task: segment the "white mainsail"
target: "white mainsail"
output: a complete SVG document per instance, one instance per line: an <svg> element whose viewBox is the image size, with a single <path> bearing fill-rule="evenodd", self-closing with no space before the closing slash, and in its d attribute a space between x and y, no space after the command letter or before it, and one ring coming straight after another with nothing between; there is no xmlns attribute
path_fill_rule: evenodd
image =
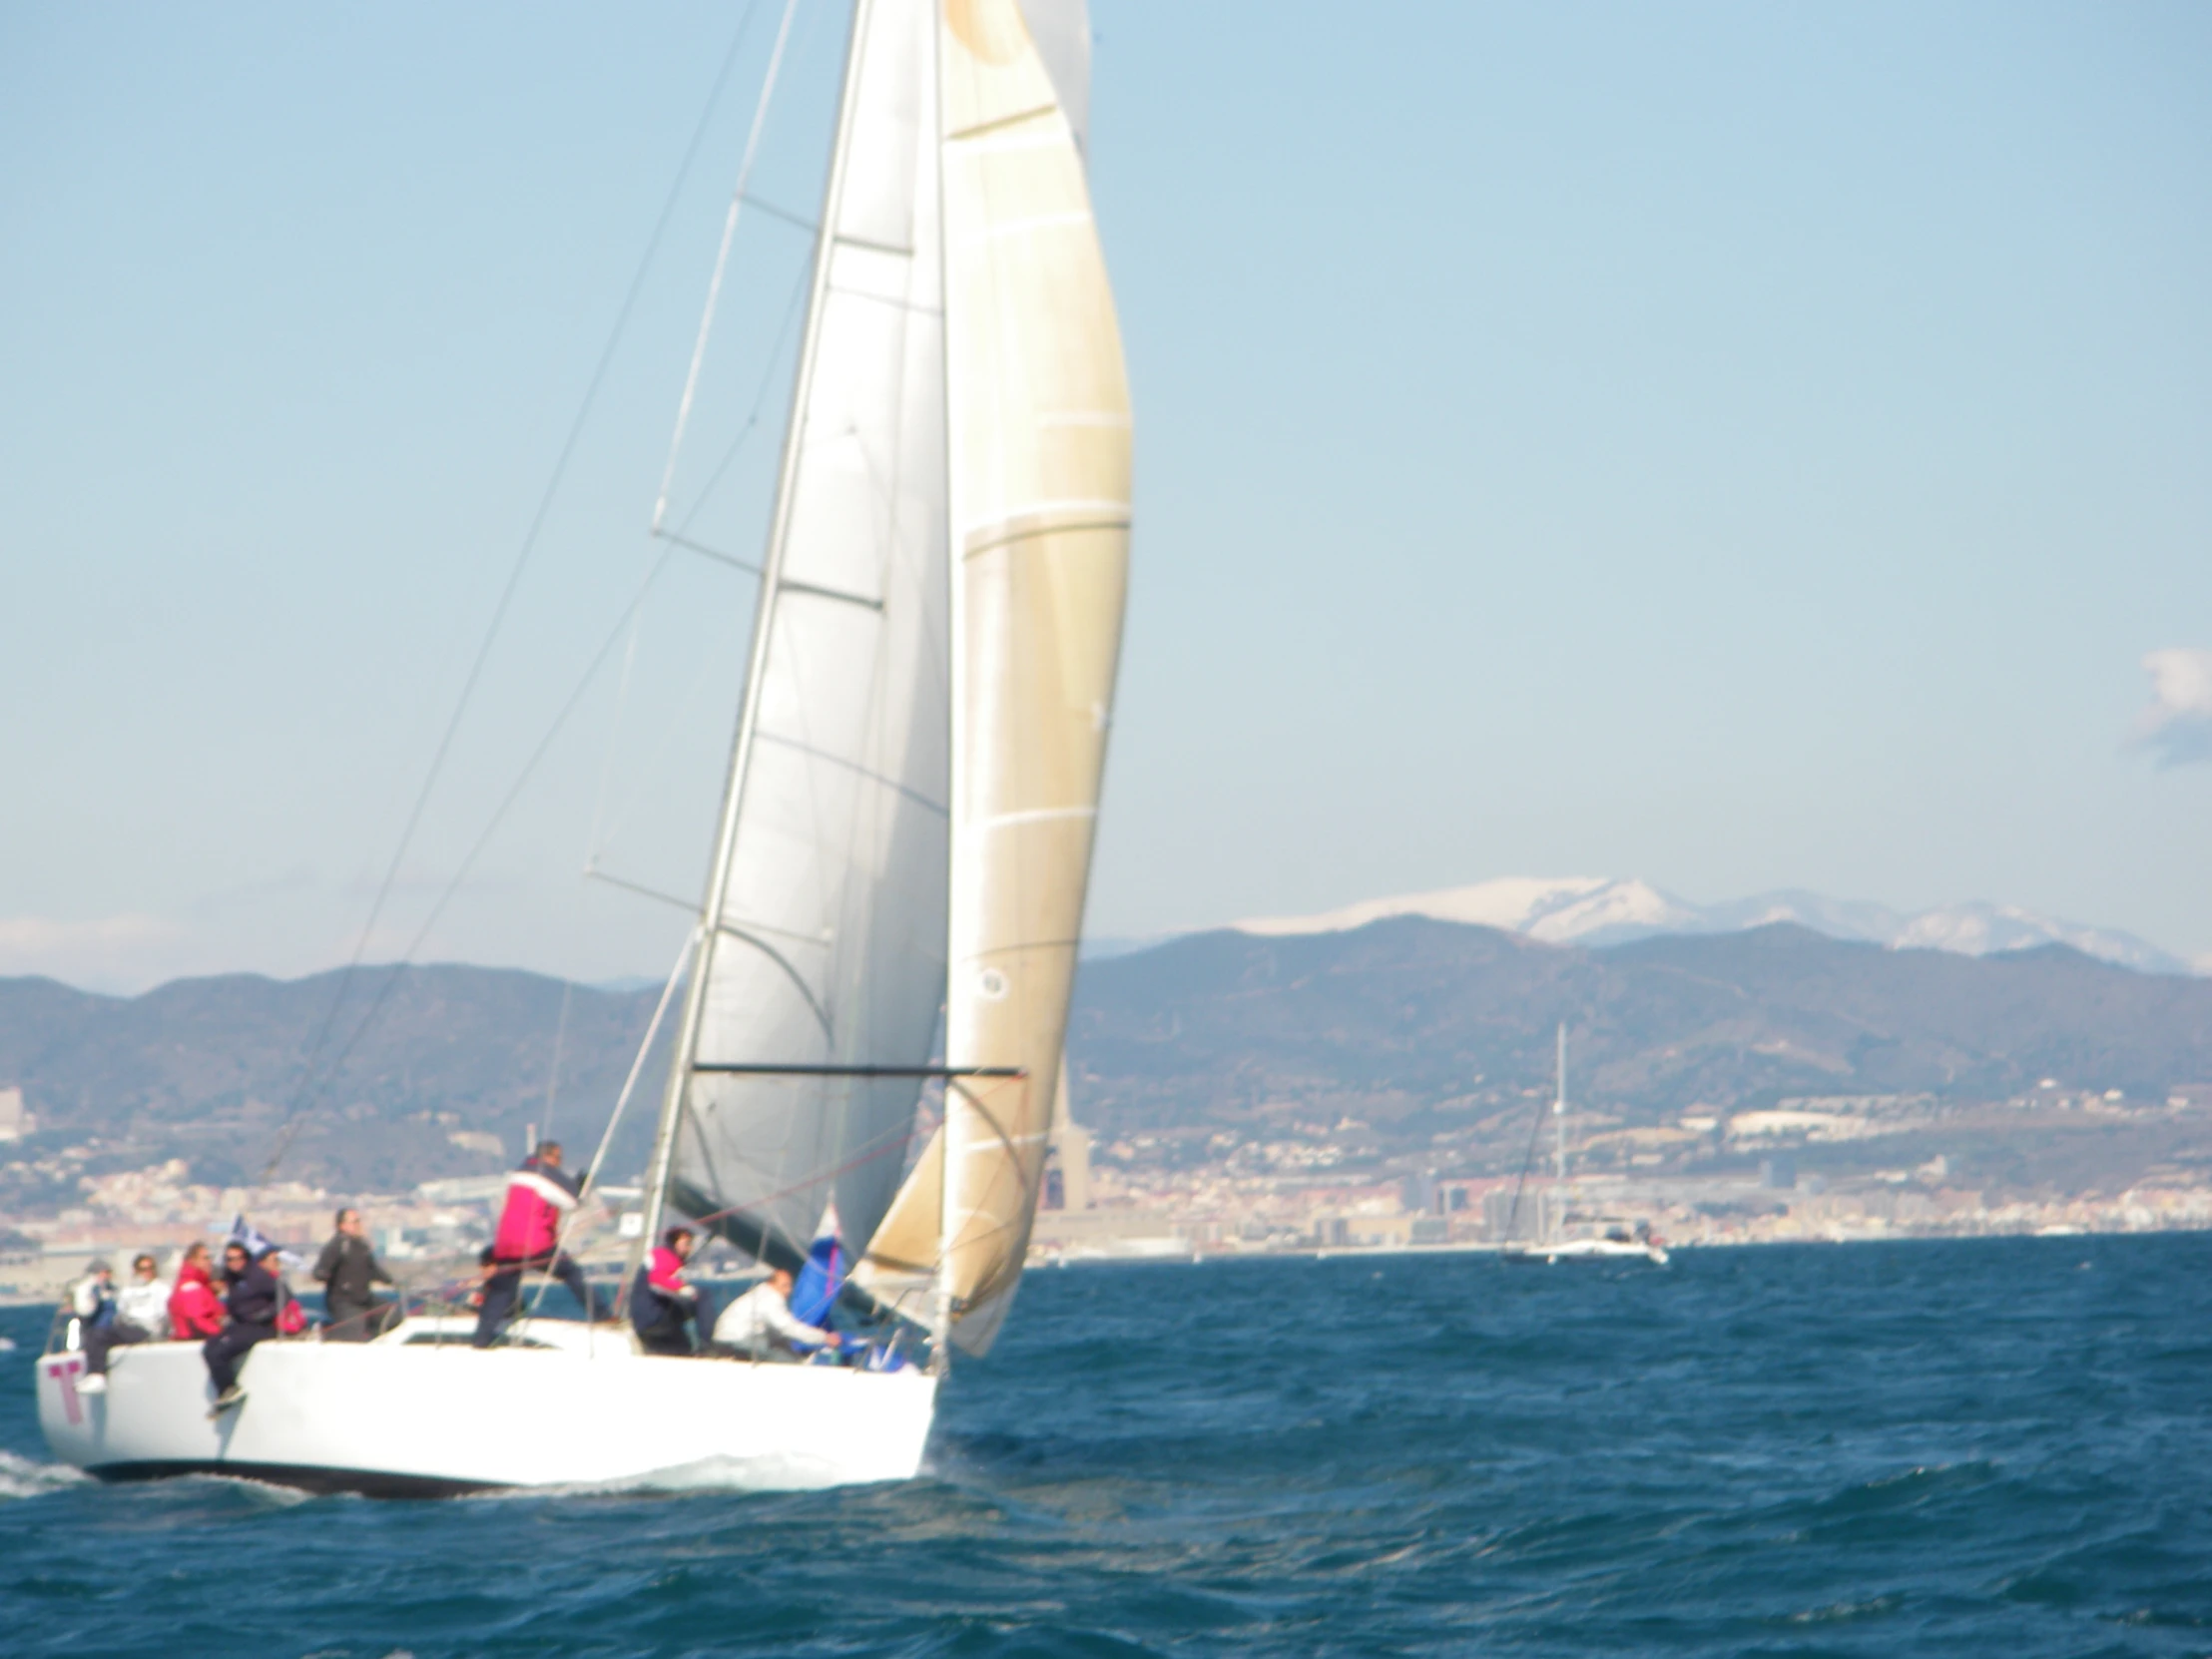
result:
<svg viewBox="0 0 2212 1659"><path fill-rule="evenodd" d="M1120 340L1076 133L1023 14L1051 11L1042 0L944 0L940 63L953 638L952 857L945 1052L952 1068L1017 1068L1022 1076L957 1078L947 1090L945 1123L872 1244L866 1277L933 1267L951 1340L972 1354L987 1351L1010 1304L1033 1220L1073 979L1120 639L1130 519L1130 415Z"/></svg>
<svg viewBox="0 0 2212 1659"><path fill-rule="evenodd" d="M943 991L947 872L949 639L934 8L927 0L859 0L785 462L755 628L751 673L707 908L711 917L665 1117L675 1127L670 1201L756 1253L799 1255L829 1200L857 1239L873 1231L898 1182L919 1084L913 1077L726 1074L697 1066L920 1067L930 1056Z"/></svg>

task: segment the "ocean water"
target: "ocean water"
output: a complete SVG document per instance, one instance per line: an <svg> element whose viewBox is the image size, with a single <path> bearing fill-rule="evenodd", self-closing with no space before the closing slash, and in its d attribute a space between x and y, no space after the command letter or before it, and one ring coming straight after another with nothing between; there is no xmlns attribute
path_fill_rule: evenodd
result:
<svg viewBox="0 0 2212 1659"><path fill-rule="evenodd" d="M1031 1274L999 1352L959 1370L943 1402L928 1477L903 1486L792 1495L705 1490L395 1502L309 1498L218 1479L108 1488L53 1468L36 1430L29 1372L45 1315L0 1311L17 1348L0 1365L0 1653L15 1655L2175 1655L2212 1653L2212 1235L1682 1251L1671 1267L1511 1267L1477 1255L1080 1268Z"/></svg>

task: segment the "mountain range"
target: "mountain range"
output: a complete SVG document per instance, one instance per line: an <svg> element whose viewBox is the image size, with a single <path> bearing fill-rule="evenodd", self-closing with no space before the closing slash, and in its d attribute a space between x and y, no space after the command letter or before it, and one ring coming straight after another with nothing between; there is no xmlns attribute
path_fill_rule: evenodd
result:
<svg viewBox="0 0 2212 1659"><path fill-rule="evenodd" d="M20 1084L39 1133L22 1147L0 1147L0 1166L31 1163L40 1153L99 1140L86 1175L182 1156L199 1180L219 1185L256 1179L275 1161L278 1177L315 1176L365 1190L398 1191L429 1177L490 1172L519 1156L527 1128L545 1122L574 1142L595 1140L650 1015L654 993L614 994L522 971L457 965L370 968L285 981L246 974L177 980L135 997L102 996L38 978L0 979L0 1084ZM0 1213L41 1183L22 1169L0 1182ZM637 1113L647 1138L655 1101Z"/></svg>
<svg viewBox="0 0 2212 1659"><path fill-rule="evenodd" d="M1789 921L1727 933L1667 933L1600 948L1408 913L1327 930L1215 930L1083 967L1068 1041L1073 1105L1108 1155L1201 1162L1240 1142L1326 1144L1365 1160L1419 1158L1471 1172L1514 1166L1550 1084L1555 1026L1570 1026L1570 1087L1584 1125L1669 1128L1809 1096L1921 1101L1932 1116L1961 1113L1936 1149L2024 1180L2035 1148L2049 1180L2077 1178L2128 1136L2137 1162L2212 1169L2212 979L2133 971L2061 943L1981 956L1836 939ZM20 1084L38 1133L0 1151L0 1216L69 1202L79 1178L182 1156L204 1182L253 1180L280 1150L280 1171L344 1189L390 1191L436 1176L485 1172L518 1155L527 1126L547 1120L575 1146L595 1140L649 1017L654 993L597 990L517 971L451 965L377 969L284 982L244 975L174 982L135 998L98 996L40 979L0 980L0 1085ZM619 1173L637 1168L656 1097L649 1084L614 1158Z"/></svg>
<svg viewBox="0 0 2212 1659"><path fill-rule="evenodd" d="M1341 1095L1434 1101L1486 1088L1549 1090L1555 1026L1571 1027L1577 1096L1631 1120L1660 1121L1697 1106L1735 1109L1797 1095L1924 1093L1943 1100L1998 1101L2053 1086L2153 1103L2212 1079L2212 980L2134 972L2060 944L1983 957L1832 939L1791 922L1727 934L1657 936L1601 949L1555 945L1490 927L1401 915L1339 931L1268 935L1221 929L1085 968L1070 1040L1087 1109L1169 1126L1243 1104L1306 1100L1322 1116Z"/></svg>
<svg viewBox="0 0 2212 1659"><path fill-rule="evenodd" d="M1269 934L1223 929L1085 967L1070 1036L1071 1096L1080 1119L1150 1162L1202 1162L1232 1143L1333 1142L1349 1159L1420 1159L1444 1170L1497 1174L1518 1167L1551 1089L1556 1027L1569 1027L1569 1085L1579 1135L1599 1130L1635 1138L1655 1173L1757 1167L1757 1149L1723 1147L1713 1130L1733 1114L1813 1101L1888 1117L1884 1134L1806 1153L1839 1173L1941 1156L1979 1183L2072 1190L2161 1168L2212 1172L2212 979L2134 972L2061 944L1985 956L1838 940L1786 921L1732 933L1659 935L1605 948L1550 944L1517 932L1405 914L1338 930Z"/></svg>
<svg viewBox="0 0 2212 1659"><path fill-rule="evenodd" d="M2025 909L1976 901L1906 913L1869 901L1842 900L1799 889L1783 889L1708 905L1695 904L1638 879L1509 877L1453 888L1371 900L1313 915L1251 919L1231 924L1240 932L1272 936L1341 931L1390 916L1411 915L1497 927L1546 942L1602 946L1660 935L1734 932L1778 922L1793 922L1833 938L1878 944L1893 949L1936 949L1977 956L2061 943L2096 958L2150 973L2192 973L2204 968L2124 931L2080 924Z"/></svg>

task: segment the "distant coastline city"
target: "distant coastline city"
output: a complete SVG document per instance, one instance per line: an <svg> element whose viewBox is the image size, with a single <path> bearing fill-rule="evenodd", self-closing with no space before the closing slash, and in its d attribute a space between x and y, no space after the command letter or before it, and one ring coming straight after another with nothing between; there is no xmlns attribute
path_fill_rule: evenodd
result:
<svg viewBox="0 0 2212 1659"><path fill-rule="evenodd" d="M1482 1250L1552 1237L1649 1229L1673 1247L2212 1228L2212 980L2131 935L1983 905L1909 916L1796 892L1695 909L1641 881L1508 879L1092 953L1068 1035L1072 1119L1055 1124L1030 1259L1039 1264L1325 1252ZM426 1287L465 1270L488 1234L505 1175L557 1111L572 1138L590 1135L630 1064L655 988L575 986L503 969L367 969L368 978L182 980L139 998L98 997L43 980L0 980L0 1297L46 1299L90 1261L214 1236L242 1212L273 1237L303 1247L324 1237L337 1204L361 1206L383 1258ZM381 1016L342 1072L302 1094L294 1068L313 1028L374 981ZM585 1256L609 1269L630 1249L642 1143L615 1141ZM1567 1026L1567 1111L1554 1121L1554 1039ZM265 1178L272 1145L289 1148L284 1167Z"/></svg>
<svg viewBox="0 0 2212 1659"><path fill-rule="evenodd" d="M1693 1114L1673 1129L1602 1130L1581 1143L1584 1158L1626 1158L1632 1172L1571 1176L1562 1187L1550 1174L1461 1176L1418 1167L1348 1171L1364 1160L1356 1121L1310 1140L1254 1142L1214 1135L1198 1162L1180 1162L1173 1143L1142 1134L1100 1145L1073 1124L1056 1133L1030 1253L1031 1266L1354 1252L1488 1250L1555 1231L1648 1227L1674 1248L1983 1236L2153 1232L2212 1228L2212 1182L2195 1172L2156 1169L2116 1190L2036 1195L1975 1187L1944 1157L1833 1179L1808 1166L1809 1154L1926 1129L1934 1102L1907 1097L1805 1098L1720 1121ZM76 1179L80 1199L49 1214L9 1218L0 1232L0 1301L47 1302L92 1259L180 1247L218 1234L242 1211L269 1235L303 1251L320 1242L339 1203L362 1207L381 1255L419 1290L464 1273L489 1234L505 1179L497 1174L426 1181L403 1193L344 1192L293 1180L256 1189L196 1183L186 1159ZM1955 1130L2007 1113L2017 1128L2097 1129L2212 1121L2212 1088L2193 1088L2150 1104L2054 1091L1948 1119ZM581 1255L589 1266L618 1265L636 1233L622 1224L638 1194L634 1180L601 1188L602 1211ZM1632 1166L1683 1152L1758 1154L1752 1171L1636 1175ZM58 1178L96 1158L97 1147L68 1147L39 1162ZM12 1088L0 1091L0 1134L30 1122ZM488 1152L490 1137L458 1130L467 1151Z"/></svg>

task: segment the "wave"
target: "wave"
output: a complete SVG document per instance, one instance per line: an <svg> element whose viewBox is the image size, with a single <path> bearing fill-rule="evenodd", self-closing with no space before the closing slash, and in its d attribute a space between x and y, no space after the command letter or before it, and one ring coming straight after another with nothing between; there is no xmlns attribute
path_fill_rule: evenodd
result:
<svg viewBox="0 0 2212 1659"><path fill-rule="evenodd" d="M91 1477L69 1465L37 1461L0 1449L0 1499L16 1499L36 1497L58 1489L87 1482Z"/></svg>
<svg viewBox="0 0 2212 1659"><path fill-rule="evenodd" d="M465 1501L490 1502L574 1496L715 1492L781 1492L819 1490L854 1484L841 1478L833 1466L810 1458L780 1455L755 1458L713 1456L645 1473L602 1481L565 1483L502 1488L470 1494Z"/></svg>
<svg viewBox="0 0 2212 1659"><path fill-rule="evenodd" d="M2212 1235L2099 1243L2128 1273L2077 1274L2078 1254L2026 1241L1933 1243L1904 1252L1693 1252L1628 1286L1443 1257L1373 1279L1373 1263L1241 1263L1166 1277L1150 1269L1036 1276L992 1361L954 1372L920 1480L830 1492L762 1493L806 1479L790 1467L712 1458L623 1482L511 1491L440 1504L336 1499L212 1478L68 1492L43 1505L0 1504L0 1648L160 1659L187 1652L323 1653L334 1659L495 1651L564 1659L618 1652L898 1654L910 1659L1112 1659L1264 1653L1815 1653L1861 1659L1903 1651L2212 1653L2212 1513L2201 1496L2212 1436L2197 1361L2212 1347ZM1 1494L29 1496L83 1479L45 1461L28 1389L0 1386ZM206 1562L252 1560L249 1580Z"/></svg>
<svg viewBox="0 0 2212 1659"><path fill-rule="evenodd" d="M1884 1617L1903 1608L1906 1597L1896 1593L1889 1593L1862 1600L1837 1602L1789 1615L1787 1623L1799 1625L1838 1623Z"/></svg>

